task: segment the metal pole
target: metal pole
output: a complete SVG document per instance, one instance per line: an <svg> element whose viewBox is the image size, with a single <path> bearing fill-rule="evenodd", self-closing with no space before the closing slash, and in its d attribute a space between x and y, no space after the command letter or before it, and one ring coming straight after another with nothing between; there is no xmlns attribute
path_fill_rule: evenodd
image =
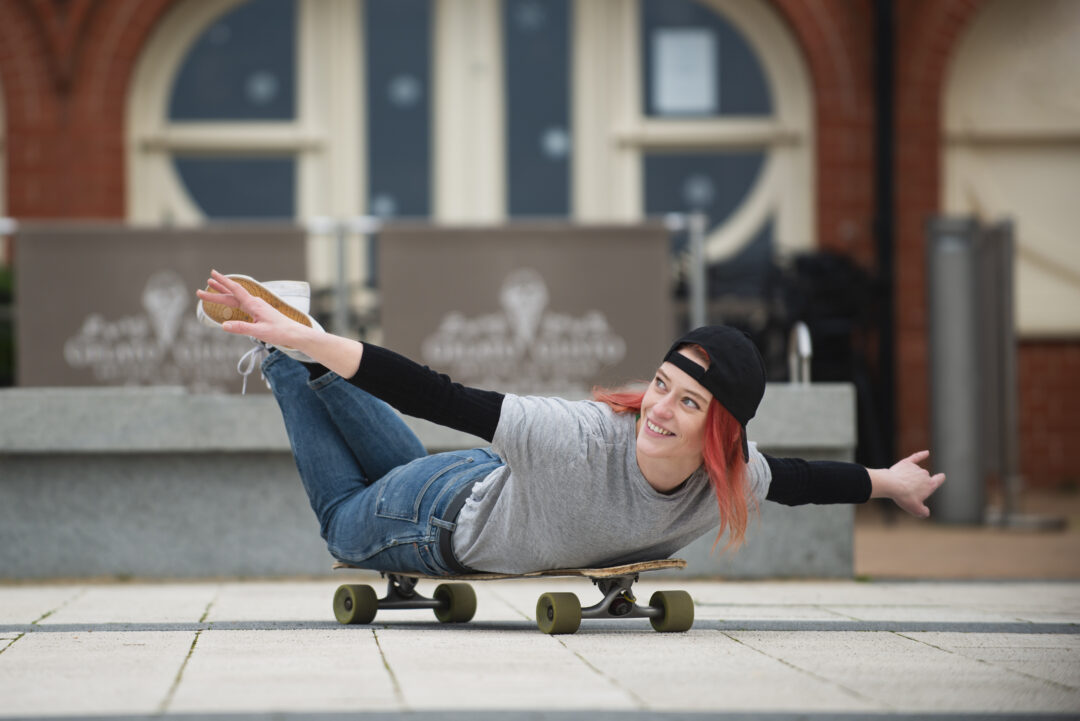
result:
<svg viewBox="0 0 1080 721"><path fill-rule="evenodd" d="M1005 490L1004 510L1007 515L1020 514L1020 496L1022 489L1019 446L1019 415L1017 357L1017 345L1014 312L1014 285L1013 270L1015 259L1015 239L1012 221L1002 221L993 229L997 244L996 255L999 261L998 276L1001 304L998 310L1002 325L1001 376L1003 383L1001 391L1001 428L1002 440L1001 473Z"/></svg>
<svg viewBox="0 0 1080 721"><path fill-rule="evenodd" d="M936 519L947 523L982 524L986 506L981 442L979 308L976 248L978 228L972 219L937 218L928 224L928 266L931 391L932 448L935 468L947 473L948 481L930 500Z"/></svg>
<svg viewBox="0 0 1080 721"><path fill-rule="evenodd" d="M793 384L810 384L811 378L812 343L808 326L803 321L798 321L792 327L789 334L788 349L789 381Z"/></svg>
<svg viewBox="0 0 1080 721"><path fill-rule="evenodd" d="M690 328L695 328L707 325L707 282L705 252L705 238L708 221L707 215L700 211L694 211L688 216L689 240L691 251L691 266L689 270L690 310Z"/></svg>
<svg viewBox="0 0 1080 721"><path fill-rule="evenodd" d="M349 303L349 296L346 273L346 246L348 229L346 223L338 221L335 225L337 264L336 273L335 300L333 316L333 332L338 335L348 336Z"/></svg>

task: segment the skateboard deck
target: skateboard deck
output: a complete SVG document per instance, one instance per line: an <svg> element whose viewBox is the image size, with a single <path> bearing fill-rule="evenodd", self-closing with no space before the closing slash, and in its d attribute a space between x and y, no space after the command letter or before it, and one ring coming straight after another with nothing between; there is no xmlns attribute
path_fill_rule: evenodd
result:
<svg viewBox="0 0 1080 721"><path fill-rule="evenodd" d="M693 599L684 591L656 591L646 606L639 605L630 589L640 573L664 569L686 568L683 559L662 559L608 567L552 569L520 574L480 573L436 577L413 572L383 573L388 580L386 597L378 598L372 586L348 584L339 587L333 600L336 619L343 624L370 624L379 610L427 608L433 610L438 620L445 623L463 623L471 620L476 610L476 597L471 585L463 582L546 577L582 577L591 579L605 597L595 605L584 609L574 593L545 593L538 599L536 615L538 628L548 634L575 633L583 619L649 618L654 629L661 632L686 631L693 625ZM415 588L420 579L441 581L430 598L419 594ZM335 563L333 569L364 569L344 563Z"/></svg>

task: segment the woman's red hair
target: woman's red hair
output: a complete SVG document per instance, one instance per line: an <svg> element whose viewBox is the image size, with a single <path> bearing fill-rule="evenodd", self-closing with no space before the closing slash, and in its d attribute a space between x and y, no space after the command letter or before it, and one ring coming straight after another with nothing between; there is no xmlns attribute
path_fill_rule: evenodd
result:
<svg viewBox="0 0 1080 721"><path fill-rule="evenodd" d="M748 491L746 473L746 463L742 455L742 426L718 401L712 399L707 410L703 447L704 465L718 502L720 521L717 543L726 531L729 538L723 550L737 547L743 542L749 520ZM594 399L606 403L616 414L639 413L645 392L595 388L592 394ZM707 358L705 351L701 350L702 357Z"/></svg>

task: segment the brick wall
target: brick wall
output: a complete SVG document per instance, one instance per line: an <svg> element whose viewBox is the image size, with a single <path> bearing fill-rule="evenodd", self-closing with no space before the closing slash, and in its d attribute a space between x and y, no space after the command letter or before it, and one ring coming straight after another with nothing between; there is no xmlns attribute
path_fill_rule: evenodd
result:
<svg viewBox="0 0 1080 721"><path fill-rule="evenodd" d="M1080 378L1080 343L1073 341L1025 341L1019 346L1018 371L1020 378L1020 450L1024 480L1029 487L1080 487Z"/></svg>
<svg viewBox="0 0 1080 721"><path fill-rule="evenodd" d="M121 218L125 216L124 139L126 91L136 59L155 23L174 0L10 0L0 3L0 74L5 95L7 130L8 214L18 218Z"/></svg>
<svg viewBox="0 0 1080 721"><path fill-rule="evenodd" d="M817 236L820 247L851 255L864 267L874 267L873 206L873 103L871 77L873 62L870 40L872 36L872 17L869 3L831 0L809 3L804 0L774 0L775 5L802 47L810 72L816 104L814 114L816 141Z"/></svg>

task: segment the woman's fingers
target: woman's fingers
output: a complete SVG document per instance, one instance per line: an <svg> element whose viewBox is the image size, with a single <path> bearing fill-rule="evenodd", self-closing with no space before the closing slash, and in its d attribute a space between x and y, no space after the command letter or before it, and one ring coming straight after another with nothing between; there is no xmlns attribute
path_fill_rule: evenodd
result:
<svg viewBox="0 0 1080 721"><path fill-rule="evenodd" d="M921 450L914 453L904 460L906 460L918 464L928 458L930 454L929 450Z"/></svg>
<svg viewBox="0 0 1080 721"><path fill-rule="evenodd" d="M239 301L229 293L215 292L200 289L196 291L197 297L204 301L217 304L224 305L235 308L239 308Z"/></svg>
<svg viewBox="0 0 1080 721"><path fill-rule="evenodd" d="M254 324L242 321L227 321L222 324L222 329L227 332L242 335L256 336L257 330Z"/></svg>

